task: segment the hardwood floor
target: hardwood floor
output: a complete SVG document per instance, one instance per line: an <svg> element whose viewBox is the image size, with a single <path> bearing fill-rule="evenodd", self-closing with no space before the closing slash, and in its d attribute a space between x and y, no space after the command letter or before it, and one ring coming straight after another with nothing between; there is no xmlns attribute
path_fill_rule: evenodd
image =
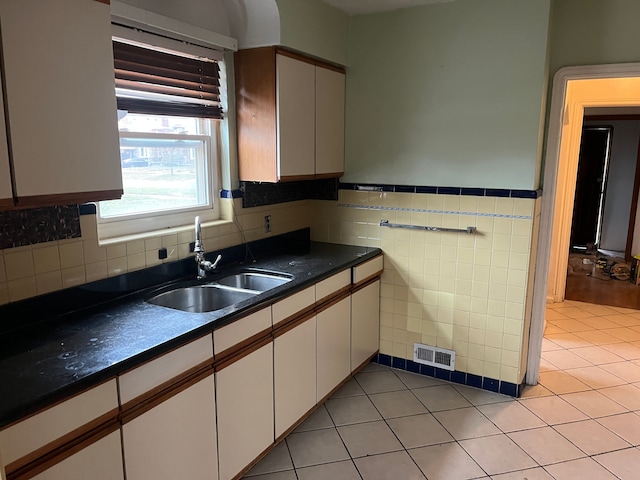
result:
<svg viewBox="0 0 640 480"><path fill-rule="evenodd" d="M575 273L567 276L565 299L624 308L640 309L640 285L635 285L628 281L624 281L613 279L608 279L598 276L588 276L585 274Z"/></svg>

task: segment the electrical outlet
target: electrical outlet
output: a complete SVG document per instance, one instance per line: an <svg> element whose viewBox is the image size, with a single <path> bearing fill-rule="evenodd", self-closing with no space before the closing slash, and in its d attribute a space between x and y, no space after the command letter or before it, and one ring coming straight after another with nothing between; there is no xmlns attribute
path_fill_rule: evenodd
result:
<svg viewBox="0 0 640 480"><path fill-rule="evenodd" d="M264 220L264 229L265 233L267 233L271 232L271 215L265 215Z"/></svg>
<svg viewBox="0 0 640 480"><path fill-rule="evenodd" d="M167 248L163 247L158 250L158 258L162 260L162 259L166 259L168 256Z"/></svg>

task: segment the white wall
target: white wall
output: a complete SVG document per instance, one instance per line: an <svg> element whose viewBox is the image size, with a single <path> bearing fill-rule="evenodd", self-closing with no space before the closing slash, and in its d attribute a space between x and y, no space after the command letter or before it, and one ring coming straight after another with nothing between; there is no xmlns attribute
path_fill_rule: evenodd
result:
<svg viewBox="0 0 640 480"><path fill-rule="evenodd" d="M231 36L228 18L226 11L221 0L121 0L129 5L150 11L227 36Z"/></svg>

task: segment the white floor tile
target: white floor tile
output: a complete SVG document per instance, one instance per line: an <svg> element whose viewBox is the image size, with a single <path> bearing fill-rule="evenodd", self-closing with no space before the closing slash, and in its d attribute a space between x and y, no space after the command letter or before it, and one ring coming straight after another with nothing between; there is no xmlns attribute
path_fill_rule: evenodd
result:
<svg viewBox="0 0 640 480"><path fill-rule="evenodd" d="M478 465L465 451L461 446L456 443L448 443L444 444L419 448L410 450L409 453L422 471L429 480L463 480L485 476L485 472Z"/></svg>
<svg viewBox="0 0 640 480"><path fill-rule="evenodd" d="M546 465L580 458L585 456L585 454L551 427L543 427L543 428L514 432L507 435L540 465Z"/></svg>

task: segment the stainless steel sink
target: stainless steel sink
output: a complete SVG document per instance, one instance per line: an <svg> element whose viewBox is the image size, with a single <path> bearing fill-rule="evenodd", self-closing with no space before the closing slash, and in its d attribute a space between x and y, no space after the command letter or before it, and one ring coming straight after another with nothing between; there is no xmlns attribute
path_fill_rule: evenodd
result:
<svg viewBox="0 0 640 480"><path fill-rule="evenodd" d="M230 289L209 284L207 285L200 285L177 288L157 295L146 301L149 303L188 312L197 313L208 312L221 309L234 304L248 299L258 294L260 292L235 289Z"/></svg>
<svg viewBox="0 0 640 480"><path fill-rule="evenodd" d="M292 280L293 276L285 273L252 270L241 272L223 277L213 282L205 284L177 286L150 298L146 302L156 305L193 313L209 312L221 309L248 299L265 291L275 288Z"/></svg>
<svg viewBox="0 0 640 480"><path fill-rule="evenodd" d="M252 271L246 271L224 277L214 282L213 284L221 285L231 287L237 289L250 290L256 292L263 292L275 288L292 280L293 276L283 273Z"/></svg>

